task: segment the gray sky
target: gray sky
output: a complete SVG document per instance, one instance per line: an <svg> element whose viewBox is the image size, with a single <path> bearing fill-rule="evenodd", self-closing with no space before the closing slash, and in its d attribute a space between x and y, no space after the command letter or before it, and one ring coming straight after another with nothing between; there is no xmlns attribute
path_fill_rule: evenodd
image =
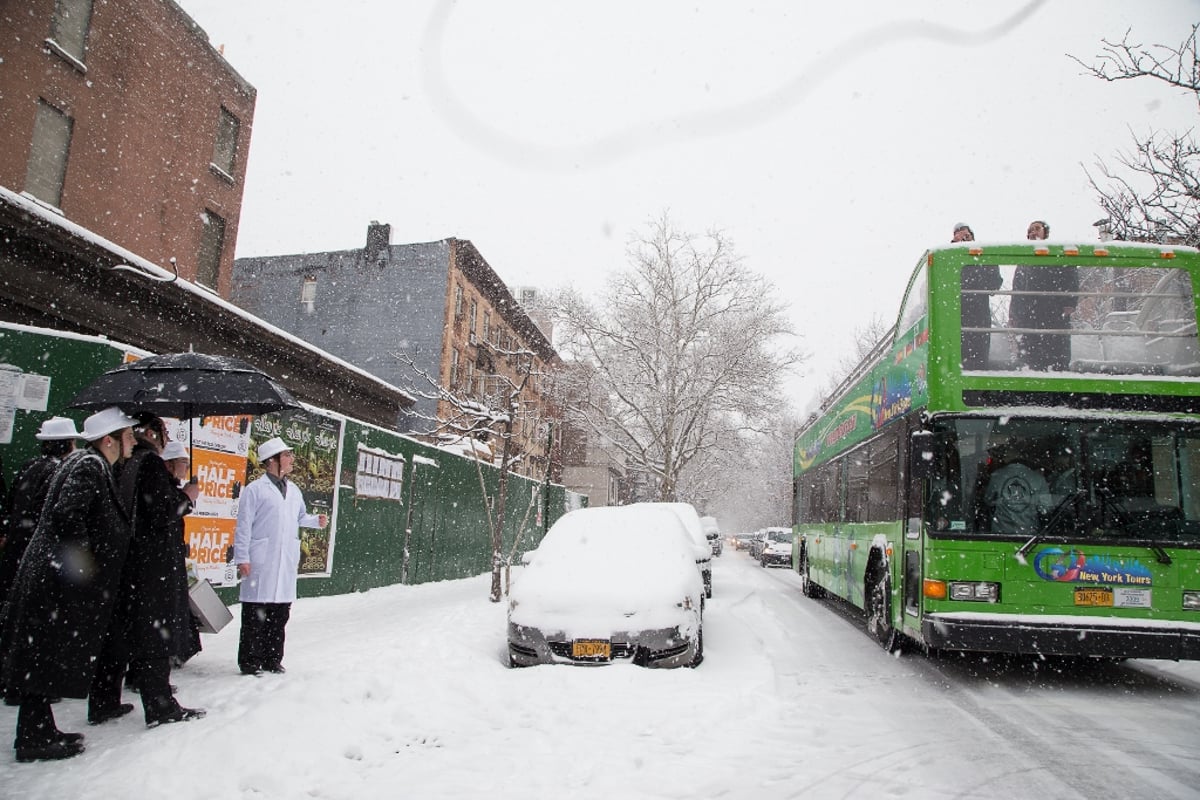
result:
<svg viewBox="0 0 1200 800"><path fill-rule="evenodd" d="M626 239L665 209L684 230L723 229L751 267L769 277L788 298L801 345L813 356L790 390L798 408L852 345L853 331L877 315L893 322L904 280L926 247L948 241L955 221L968 221L980 240L1021 238L1030 219L1048 219L1054 239L1094 240L1100 211L1082 168L1131 145L1130 129L1190 129L1200 118L1194 98L1145 81L1110 84L1084 76L1068 52L1090 62L1106 38L1177 45L1200 17L1197 0L1035 0L1031 2L678 2L582 4L547 1L311 0L178 0L258 93L237 255L245 256L361 248L369 220L392 223L394 243L469 238L509 285L598 287L605 272L624 266Z"/></svg>

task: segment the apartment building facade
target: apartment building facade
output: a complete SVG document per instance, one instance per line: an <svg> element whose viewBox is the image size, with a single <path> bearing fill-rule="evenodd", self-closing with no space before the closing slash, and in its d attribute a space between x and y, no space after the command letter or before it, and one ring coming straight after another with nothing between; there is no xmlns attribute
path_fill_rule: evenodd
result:
<svg viewBox="0 0 1200 800"><path fill-rule="evenodd" d="M257 91L233 69L210 43L206 33L171 0L25 0L0 4L0 185L35 201L71 222L223 296L228 297Z"/></svg>
<svg viewBox="0 0 1200 800"><path fill-rule="evenodd" d="M520 448L515 471L527 475L544 475L556 432L552 423L559 415L550 397L549 378L560 362L551 344L471 241L453 238L423 243L391 244L391 225L371 222L363 248L338 251L236 259L231 300L248 311L412 394L417 400L406 426L409 432L448 443L461 434L462 416L496 407L496 400L512 386L522 386L519 404L523 412L514 419L513 439ZM551 479L556 479L562 465L551 463Z"/></svg>

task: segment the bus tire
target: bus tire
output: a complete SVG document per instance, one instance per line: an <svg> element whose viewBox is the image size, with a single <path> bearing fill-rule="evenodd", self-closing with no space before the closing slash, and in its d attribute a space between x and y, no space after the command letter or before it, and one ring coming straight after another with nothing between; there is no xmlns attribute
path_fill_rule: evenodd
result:
<svg viewBox="0 0 1200 800"><path fill-rule="evenodd" d="M900 646L900 636L893 624L892 617L890 577L885 568L882 575L872 580L868 586L866 608L866 625L868 633L889 653L897 651Z"/></svg>
<svg viewBox="0 0 1200 800"><path fill-rule="evenodd" d="M801 550L801 567L800 571L802 579L802 593L807 597L813 599L821 599L824 595L824 590L811 579L806 551Z"/></svg>

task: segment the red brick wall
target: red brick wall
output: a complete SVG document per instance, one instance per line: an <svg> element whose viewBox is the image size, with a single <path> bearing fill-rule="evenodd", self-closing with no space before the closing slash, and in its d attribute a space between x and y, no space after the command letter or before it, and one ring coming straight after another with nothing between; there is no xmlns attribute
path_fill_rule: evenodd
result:
<svg viewBox="0 0 1200 800"><path fill-rule="evenodd" d="M225 244L217 290L228 298L256 93L208 43L206 34L170 0L94 0L83 72L46 46L55 0L0 2L0 186L23 191L38 97L73 117L73 132L60 208L67 218L163 267L175 256L182 277L192 280L201 239L201 215L207 209L226 219ZM209 168L222 104L241 121L232 183Z"/></svg>

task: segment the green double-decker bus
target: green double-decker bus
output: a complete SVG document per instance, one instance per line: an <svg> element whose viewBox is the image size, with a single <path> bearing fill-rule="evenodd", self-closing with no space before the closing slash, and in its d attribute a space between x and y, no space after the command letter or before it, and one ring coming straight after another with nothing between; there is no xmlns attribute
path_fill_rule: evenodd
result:
<svg viewBox="0 0 1200 800"><path fill-rule="evenodd" d="M927 251L912 274L894 328L797 432L794 455L794 565L810 598L832 594L863 610L868 632L889 650L909 639L929 650L1124 658L1200 659L1200 351L1196 316L1200 252L1192 248L1114 242L1091 245L1031 241L1019 243L963 243Z"/></svg>

